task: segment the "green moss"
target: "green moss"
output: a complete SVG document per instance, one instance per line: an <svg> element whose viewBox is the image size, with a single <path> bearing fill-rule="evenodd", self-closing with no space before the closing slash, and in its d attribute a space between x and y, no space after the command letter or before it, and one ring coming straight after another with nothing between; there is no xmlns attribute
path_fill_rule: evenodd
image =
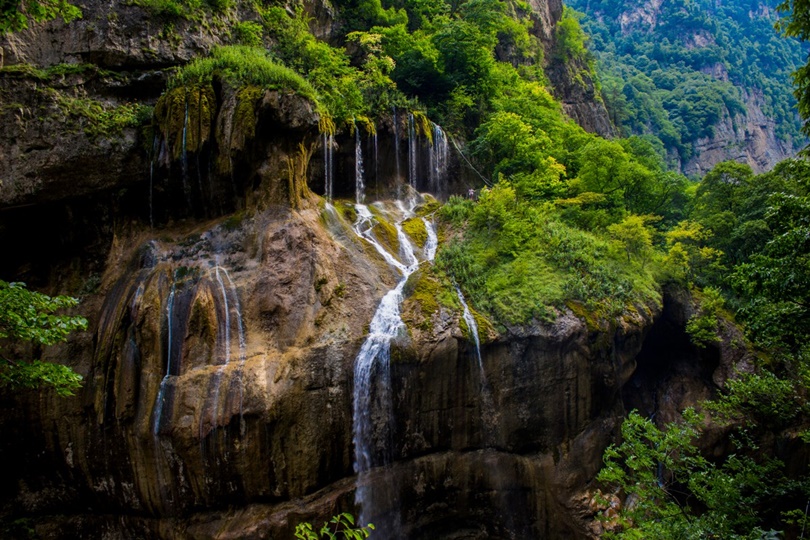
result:
<svg viewBox="0 0 810 540"><path fill-rule="evenodd" d="M129 103L117 106L112 106L94 99L69 96L58 90L47 88L39 91L54 101L61 114L74 123L76 127L82 129L89 138L93 139L120 135L124 128L142 126L151 116L152 108L146 105Z"/></svg>
<svg viewBox="0 0 810 540"><path fill-rule="evenodd" d="M442 207L442 203L441 203L430 194L423 194L424 201L416 210L416 215L419 217L423 217L434 214L437 211Z"/></svg>
<svg viewBox="0 0 810 540"><path fill-rule="evenodd" d="M415 244L419 249L422 249L427 241L427 231L424 223L421 218L414 217L406 220L402 223L403 231Z"/></svg>
<svg viewBox="0 0 810 540"><path fill-rule="evenodd" d="M376 220L375 222L372 231L376 239L387 248L390 253L399 253L400 247L398 235L395 226L386 220L384 215L373 205L368 207Z"/></svg>
<svg viewBox="0 0 810 540"><path fill-rule="evenodd" d="M338 200L333 202L336 210L348 223L354 224L357 220L357 213L355 208L353 204L343 201Z"/></svg>
<svg viewBox="0 0 810 540"><path fill-rule="evenodd" d="M211 138L216 112L216 98L212 85L202 86L179 87L170 90L162 95L155 106L154 117L159 130L168 143L172 151L172 155L175 159L180 157L184 151L191 152L199 151L204 143Z"/></svg>
<svg viewBox="0 0 810 540"><path fill-rule="evenodd" d="M44 81L49 79L47 72L27 63L19 63L21 64L16 64L0 67L0 74L13 77L22 78L27 78Z"/></svg>
<svg viewBox="0 0 810 540"><path fill-rule="evenodd" d="M236 212L223 221L222 226L225 230L231 231L235 230L240 227L245 217L245 212Z"/></svg>
<svg viewBox="0 0 810 540"><path fill-rule="evenodd" d="M247 140L254 137L257 122L256 111L257 104L264 94L263 90L257 86L253 85L249 85L237 92L236 97L237 102L234 114L233 127L234 137L238 138L242 143Z"/></svg>
<svg viewBox="0 0 810 540"><path fill-rule="evenodd" d="M448 280L442 275L437 273L435 268L431 266L418 270L411 275L402 291L407 303L414 306L414 310L408 310L412 314L409 320L405 320L406 324L415 325L421 330L429 332L433 330L433 315L442 308L454 311L460 310L461 306Z"/></svg>
<svg viewBox="0 0 810 540"><path fill-rule="evenodd" d="M575 316L584 321L588 330L592 332L601 330L600 322L595 312L588 309L581 303L573 301L566 302L568 308L572 311Z"/></svg>

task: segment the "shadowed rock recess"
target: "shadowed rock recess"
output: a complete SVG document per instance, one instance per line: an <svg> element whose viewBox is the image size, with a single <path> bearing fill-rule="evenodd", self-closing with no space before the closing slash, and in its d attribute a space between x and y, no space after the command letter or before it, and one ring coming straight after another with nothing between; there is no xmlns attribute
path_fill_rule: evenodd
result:
<svg viewBox="0 0 810 540"><path fill-rule="evenodd" d="M126 126L116 133L95 134L84 120L60 110L60 100L23 71L0 73L0 237L4 246L0 275L43 290L78 295L90 328L64 345L47 350L46 359L64 361L85 377L77 396L61 399L51 392L2 394L0 405L0 517L9 522L19 519L43 538L292 538L296 523L319 522L341 511L360 513L378 526L374 538L588 538L591 515L583 500L628 406L658 407L651 396L672 377L701 397L717 389L711 373L735 360L730 346L706 357L685 346L676 375L654 365L659 348L647 336L682 345L688 302L667 301L665 319L658 306L643 306L610 325L595 330L569 312L560 312L554 322L500 331L481 328L480 358L461 309L420 303L411 283L430 267L433 200L463 191L465 170L434 124L432 139L409 128L408 110L377 120L377 131L338 132L331 141L319 131L319 114L305 98L274 90L254 95L255 131L247 134L239 122L239 97L230 88L213 87L178 147L178 133L148 134ZM113 1L114 7L87 2L83 18L66 27L55 21L2 39L5 65L94 62L100 69L64 74L59 90L98 100L110 108L135 102L153 105L166 87L165 66L180 65L219 42L214 32L198 31L167 42L141 7ZM374 390L371 430L380 444L372 469L355 474L354 365L381 299L404 279L400 309L402 326L388 338L390 363L384 367L390 388ZM534 2L536 34L549 44L561 12L560 2ZM306 4L318 35L328 36L333 23L328 5ZM359 175L374 226L361 230L360 208L337 200L361 198ZM401 223L423 218L428 238L405 237ZM601 105L584 102L586 94L565 100L567 109L599 112ZM376 496L366 509L356 506L357 487L368 487ZM411 243L413 268L400 273L387 256L407 265L405 242ZM591 118L593 128L610 128L605 116ZM335 206L319 196L330 190Z"/></svg>

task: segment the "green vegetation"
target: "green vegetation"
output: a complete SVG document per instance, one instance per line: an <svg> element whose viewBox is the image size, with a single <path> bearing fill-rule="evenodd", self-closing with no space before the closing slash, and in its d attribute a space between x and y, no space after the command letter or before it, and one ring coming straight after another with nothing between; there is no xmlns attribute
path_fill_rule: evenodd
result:
<svg viewBox="0 0 810 540"><path fill-rule="evenodd" d="M375 528L373 524L369 524L359 527L355 527L355 519L353 515L349 513L343 513L333 517L327 522L316 532L310 523L302 523L296 526L295 534L295 538L299 540L317 540L322 539L337 540L339 537L347 540L362 540L369 537L371 532Z"/></svg>
<svg viewBox="0 0 810 540"><path fill-rule="evenodd" d="M210 85L215 77L235 87L251 85L274 90L288 90L299 94L313 101L317 101L317 94L311 85L301 76L291 69L277 62L263 49L245 46L225 46L213 48L209 57L196 59L182 68L169 82L169 89L180 87L204 87Z"/></svg>
<svg viewBox="0 0 810 540"><path fill-rule="evenodd" d="M125 104L117 106L110 106L92 99L67 96L60 92L48 89L62 115L74 121L77 126L81 127L86 135L92 139L120 135L123 129L130 127L138 127L148 122L152 115L152 107L141 104Z"/></svg>
<svg viewBox="0 0 810 540"><path fill-rule="evenodd" d="M802 486L784 476L779 462L769 459L759 460L752 456L758 449L750 438L739 436L733 440L736 451L719 461L710 461L701 455L695 443L702 427L702 419L692 410L684 412L684 423L670 425L665 431L633 411L622 425L622 443L605 451L605 466L599 474L599 481L618 488L634 503L625 505L605 538L637 539L641 538L664 539L691 539L714 538L759 540L765 538L778 538L777 533L764 524L762 516L772 510L771 505L778 501L785 505L798 496L804 501Z"/></svg>
<svg viewBox="0 0 810 540"><path fill-rule="evenodd" d="M4 341L0 352L0 386L14 389L48 387L53 388L59 396L70 396L80 387L82 377L66 366L38 360L18 358L20 351L30 351L35 355L41 346L47 346L66 341L71 332L86 329L87 321L82 317L56 314L57 311L74 307L79 302L74 298L63 296L52 297L28 290L24 284L0 281L0 340Z"/></svg>
<svg viewBox="0 0 810 540"><path fill-rule="evenodd" d="M790 76L804 61L807 51L795 40L782 39L773 27L776 20L775 1L744 1L719 3L708 0L680 0L664 2L649 18L630 15L643 9L638 2L615 2L608 0L571 0L568 5L586 12L581 21L592 40L591 47L598 60L604 97L615 123L627 135L633 134L651 137L666 150L671 161L676 157L686 161L694 155L694 144L697 139L713 135L718 124L727 115L733 120L744 112L743 91L759 103L765 114L775 120L778 138L801 145L800 122L795 112L795 100L791 97Z"/></svg>
<svg viewBox="0 0 810 540"><path fill-rule="evenodd" d="M63 19L66 24L82 16L82 12L79 8L65 0L1 0L0 5L0 34L15 32L26 29L31 22L38 23L55 19L58 17Z"/></svg>

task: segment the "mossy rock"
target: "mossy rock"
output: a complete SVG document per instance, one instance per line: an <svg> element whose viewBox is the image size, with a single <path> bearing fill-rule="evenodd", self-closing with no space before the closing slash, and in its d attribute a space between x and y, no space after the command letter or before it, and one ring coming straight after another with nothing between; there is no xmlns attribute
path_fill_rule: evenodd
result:
<svg viewBox="0 0 810 540"><path fill-rule="evenodd" d="M588 309L584 304L574 301L569 301L565 304L573 313L577 317L585 322L587 329L592 332L599 331L603 329L604 324L597 312Z"/></svg>
<svg viewBox="0 0 810 540"><path fill-rule="evenodd" d="M414 243L417 248L423 249L427 241L427 230L422 218L409 218L402 223L402 228L405 233Z"/></svg>
<svg viewBox="0 0 810 540"><path fill-rule="evenodd" d="M161 134L168 143L173 158L177 159L185 152L195 152L200 150L203 144L211 138L216 112L216 98L212 85L203 86L178 87L168 91L161 96L155 106L154 113L155 122Z"/></svg>
<svg viewBox="0 0 810 540"><path fill-rule="evenodd" d="M377 241L387 247L389 252L396 254L400 251L399 237L395 226L387 220L379 209L372 205L369 208L376 221L374 224L372 231Z"/></svg>
<svg viewBox="0 0 810 540"><path fill-rule="evenodd" d="M419 217L424 217L433 214L441 208L442 204L430 194L423 194L424 201L416 209L416 215Z"/></svg>
<svg viewBox="0 0 810 540"><path fill-rule="evenodd" d="M335 201L333 204L337 211L345 220L351 224L354 224L357 220L357 213L355 208L353 204L348 203L345 201Z"/></svg>
<svg viewBox="0 0 810 540"><path fill-rule="evenodd" d="M264 95L264 91L260 88L256 86L250 85L239 90L236 95L236 106L233 119L232 148L243 148L246 141L254 137L257 123L256 108L260 100Z"/></svg>

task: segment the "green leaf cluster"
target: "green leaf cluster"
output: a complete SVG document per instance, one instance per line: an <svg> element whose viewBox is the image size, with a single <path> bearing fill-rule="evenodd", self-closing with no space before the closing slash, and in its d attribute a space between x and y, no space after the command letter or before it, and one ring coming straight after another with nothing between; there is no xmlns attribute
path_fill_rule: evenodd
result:
<svg viewBox="0 0 810 540"><path fill-rule="evenodd" d="M668 424L664 430L659 428L651 421L632 411L622 426L622 442L607 449L604 455L605 466L596 478L609 490L615 490L623 496L625 503L605 538L628 539L685 539L714 538L759 540L769 534L770 529L763 519L775 502L785 503L802 492L802 486L785 478L780 461L753 457L746 453L754 449L752 440L742 437L737 439L735 452L718 461L711 461L702 456L695 443L701 431L703 419L691 410L686 410L683 422Z"/></svg>
<svg viewBox="0 0 810 540"><path fill-rule="evenodd" d="M12 345L28 342L38 346L46 346L65 341L72 332L85 329L88 323L83 317L57 314L58 311L75 307L78 302L75 298L64 296L52 297L29 290L21 283L0 281L0 343L4 344L0 350L0 385L12 388L34 388L42 386L53 387L58 395L66 396L71 395L80 387L81 377L66 366L37 360L23 360L11 357L7 349Z"/></svg>
<svg viewBox="0 0 810 540"><path fill-rule="evenodd" d="M365 526L355 526L355 519L353 515L349 513L342 513L332 517L327 523L326 521L318 531L315 531L310 523L306 522L296 525L295 538L299 540L318 540L322 539L335 540L342 538L346 540L363 540L369 537L371 532L375 528L373 524L368 524Z"/></svg>
<svg viewBox="0 0 810 540"><path fill-rule="evenodd" d="M0 5L0 34L16 32L26 29L31 22L38 23L58 18L62 18L66 24L81 17L82 13L80 9L66 0L1 0Z"/></svg>

